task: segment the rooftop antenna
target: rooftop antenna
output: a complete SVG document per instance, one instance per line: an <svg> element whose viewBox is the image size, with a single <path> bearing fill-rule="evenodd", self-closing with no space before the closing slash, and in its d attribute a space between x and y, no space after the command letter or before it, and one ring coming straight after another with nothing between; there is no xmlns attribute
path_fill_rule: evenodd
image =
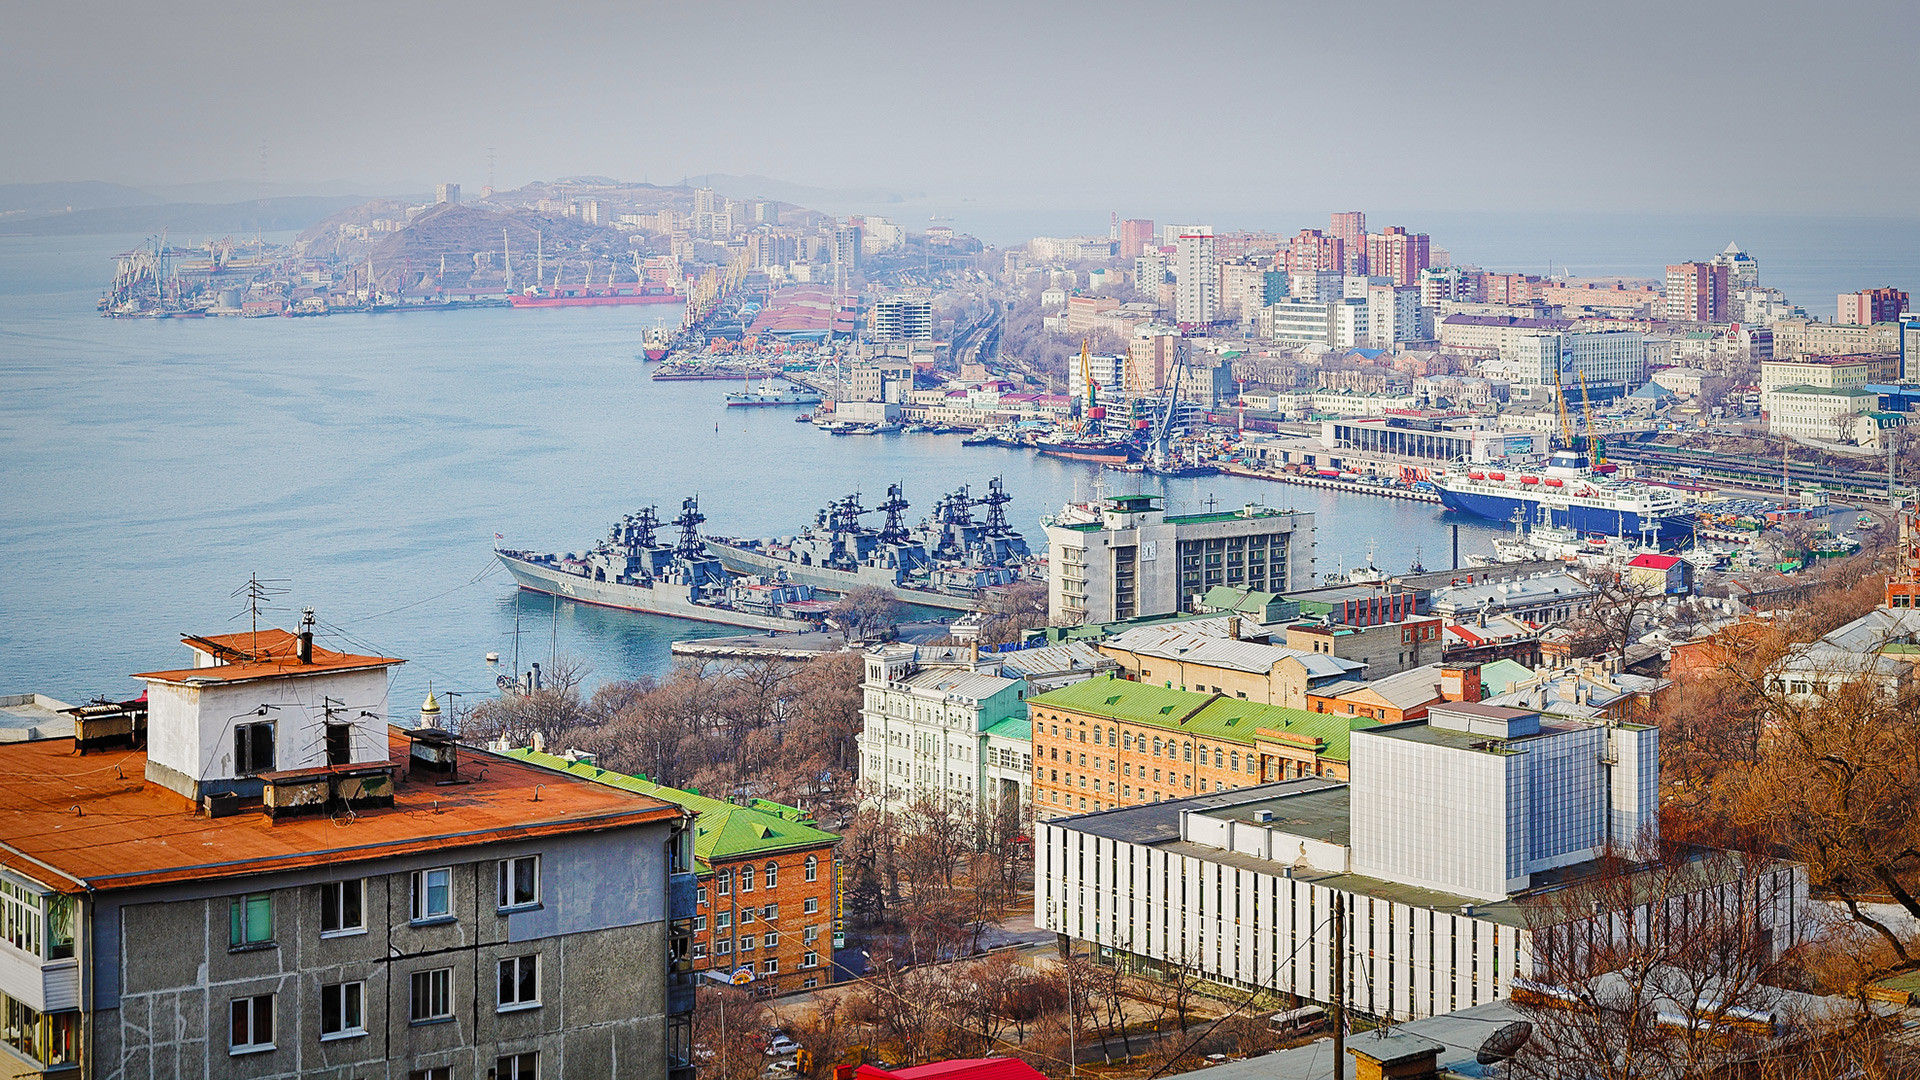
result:
<svg viewBox="0 0 1920 1080"><path fill-rule="evenodd" d="M256 573L251 575L247 582L229 595L235 598L245 597L246 609L243 613L251 615L251 649L257 654L258 617L266 600L285 593L289 590L279 585L289 579L259 579Z"/></svg>

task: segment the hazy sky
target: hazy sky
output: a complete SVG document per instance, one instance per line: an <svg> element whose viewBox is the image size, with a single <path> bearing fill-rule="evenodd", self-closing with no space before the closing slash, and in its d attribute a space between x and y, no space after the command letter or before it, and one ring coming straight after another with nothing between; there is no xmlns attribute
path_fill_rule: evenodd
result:
<svg viewBox="0 0 1920 1080"><path fill-rule="evenodd" d="M575 173L669 182L701 172L760 174L819 187L884 187L1003 207L1082 207L1131 213L1386 205L1409 209L1830 211L1912 215L1919 166L1920 64L1915 64L1910 4L1655 1L1559 2L1071 3L330 3L85 3L0 0L0 182L98 178L137 185L262 177L274 182L486 183L488 147L495 147L499 187Z"/></svg>

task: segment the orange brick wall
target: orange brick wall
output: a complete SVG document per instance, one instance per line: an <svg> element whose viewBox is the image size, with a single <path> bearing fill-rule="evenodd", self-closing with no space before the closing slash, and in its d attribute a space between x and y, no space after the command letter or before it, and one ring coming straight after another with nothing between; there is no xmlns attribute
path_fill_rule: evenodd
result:
<svg viewBox="0 0 1920 1080"><path fill-rule="evenodd" d="M769 994L802 989L807 979L816 978L820 987L831 983L835 877L833 844L814 847L719 862L697 880L700 893L693 936L694 970L732 971L750 962L755 972L754 989ZM815 881L806 881L807 856L817 859ZM766 887L766 867L776 866L776 886ZM769 931L778 935L777 944L769 950L764 941ZM742 888L747 870L752 869L752 890ZM777 961L778 972L767 973L764 966L769 959ZM764 913L769 904L777 907L776 917L767 920ZM804 962L809 951L816 954L817 963L809 968ZM806 941L807 927L818 928L814 942ZM741 950L742 938L752 937L754 948ZM722 939L732 947L726 954L717 950ZM815 902L818 910L809 914L806 909L809 898ZM723 914L730 925L723 931L718 924ZM721 895L721 878L725 877L726 893Z"/></svg>

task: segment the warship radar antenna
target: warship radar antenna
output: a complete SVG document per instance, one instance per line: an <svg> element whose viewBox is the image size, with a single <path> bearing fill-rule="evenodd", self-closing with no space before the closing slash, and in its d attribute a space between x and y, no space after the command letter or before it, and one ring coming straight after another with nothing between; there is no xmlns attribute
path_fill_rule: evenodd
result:
<svg viewBox="0 0 1920 1080"><path fill-rule="evenodd" d="M629 542L636 548L651 548L657 545L656 532L659 522L656 507L648 506L637 511L629 516L630 528Z"/></svg>
<svg viewBox="0 0 1920 1080"><path fill-rule="evenodd" d="M860 506L860 495L856 492L830 507L831 527L835 533L853 533L859 531L859 516L867 511Z"/></svg>
<svg viewBox="0 0 1920 1080"><path fill-rule="evenodd" d="M697 496L683 500L683 510L673 523L681 530L681 536L675 550L676 555L689 559L699 559L704 553L704 547L698 532L698 526L707 519L697 509Z"/></svg>
<svg viewBox="0 0 1920 1080"><path fill-rule="evenodd" d="M990 480L988 493L978 501L988 509L984 526L989 535L1000 535L1011 531L1005 516L1005 505L1011 501L1011 497L1005 493L1002 478L996 476Z"/></svg>
<svg viewBox="0 0 1920 1080"><path fill-rule="evenodd" d="M950 494L942 503L944 510L936 515L941 524L956 526L967 526L972 524L971 510L974 500L971 499L968 485L963 485L959 490Z"/></svg>
<svg viewBox="0 0 1920 1080"><path fill-rule="evenodd" d="M886 500L878 508L886 513L885 523L878 537L882 543L895 544L906 542L908 533L901 520L901 514L911 505L904 499L902 484L893 484L888 487Z"/></svg>

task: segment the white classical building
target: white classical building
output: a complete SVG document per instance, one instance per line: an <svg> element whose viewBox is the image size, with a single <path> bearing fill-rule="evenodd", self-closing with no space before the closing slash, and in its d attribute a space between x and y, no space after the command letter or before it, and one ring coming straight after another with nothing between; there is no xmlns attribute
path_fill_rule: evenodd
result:
<svg viewBox="0 0 1920 1080"><path fill-rule="evenodd" d="M1085 643L1074 643L985 655L972 646L916 646L894 642L868 651L862 691L862 730L857 740L861 763L860 787L864 800L888 813L902 812L926 800L958 813L991 813L1010 802L1023 813L1031 798L1031 741L1025 698L1117 667L1116 662Z"/></svg>
<svg viewBox="0 0 1920 1080"><path fill-rule="evenodd" d="M1361 1012L1401 1020L1441 1014L1503 998L1533 972L1531 899L1577 880L1604 846L1657 835L1658 732L1649 727L1595 723L1516 710L1448 703L1424 720L1353 731L1350 784L1302 779L1038 822L1035 830L1036 925L1086 943L1123 964L1192 966L1214 981L1328 1002L1333 999L1333 903L1344 904L1345 1000ZM1807 892L1803 867L1703 862L1684 903L1757 911L1780 949L1798 941Z"/></svg>

